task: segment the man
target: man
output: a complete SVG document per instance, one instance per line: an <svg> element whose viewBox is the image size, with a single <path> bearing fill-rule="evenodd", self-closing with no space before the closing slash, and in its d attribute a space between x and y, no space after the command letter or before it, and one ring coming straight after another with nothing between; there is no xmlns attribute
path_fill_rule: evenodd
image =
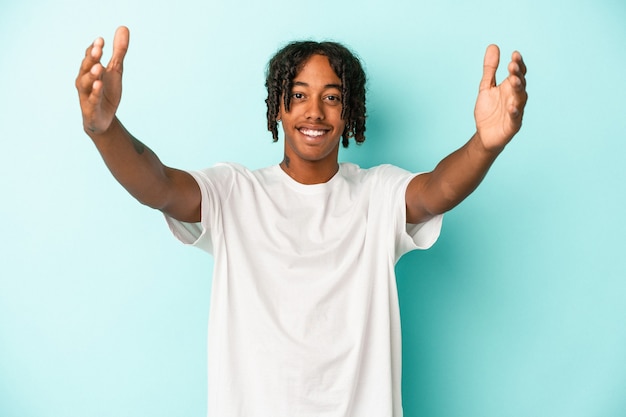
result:
<svg viewBox="0 0 626 417"><path fill-rule="evenodd" d="M271 59L267 76L268 127L277 141L279 123L285 140L282 163L253 172L237 164L220 164L201 171L187 172L164 166L154 153L127 132L115 115L121 96L122 65L129 41L129 29L122 27L115 34L112 58L105 68L100 62L104 42L100 37L88 48L76 81L86 133L91 137L113 175L139 202L162 211L177 238L212 253L215 260L209 329L209 416L228 417L330 416L339 417L401 416L401 343L394 266L399 257L410 250L430 247L438 237L443 213L453 208L476 188L498 155L520 128L526 100L525 79L526 68L520 54L515 51L508 66L509 76L498 86L494 78L499 61L499 49L492 44L485 53L483 76L475 109L477 131L465 145L441 161L432 172L415 175L388 164L365 170L351 163L338 163L339 143L363 142L365 127L365 75L358 60L345 47L335 43L297 42L287 45Z"/></svg>

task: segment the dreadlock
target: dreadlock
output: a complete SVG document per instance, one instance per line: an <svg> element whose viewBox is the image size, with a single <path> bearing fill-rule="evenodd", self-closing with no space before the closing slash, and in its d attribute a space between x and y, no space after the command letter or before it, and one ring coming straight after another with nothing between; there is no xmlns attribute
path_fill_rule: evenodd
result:
<svg viewBox="0 0 626 417"><path fill-rule="evenodd" d="M345 122L345 128L342 134L342 145L348 148L349 138L353 137L358 145L365 140L365 122L366 118L365 91L366 76L358 58L349 50L341 44L333 42L296 41L287 45L277 52L269 62L266 75L266 86L268 93L266 101L267 107L267 126L273 137L275 143L278 139L278 127L277 118L280 108L280 99L284 99L284 108L289 112L291 101L290 92L293 86L293 80L309 58L313 55L319 54L327 57L333 70L342 81L342 118Z"/></svg>

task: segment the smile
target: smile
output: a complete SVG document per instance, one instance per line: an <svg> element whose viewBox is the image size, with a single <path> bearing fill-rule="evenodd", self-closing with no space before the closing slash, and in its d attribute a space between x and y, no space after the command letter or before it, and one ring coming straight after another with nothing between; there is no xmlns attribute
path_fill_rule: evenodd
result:
<svg viewBox="0 0 626 417"><path fill-rule="evenodd" d="M323 135L328 132L325 130L310 129L306 128L302 128L298 130L303 134L310 137L318 137Z"/></svg>

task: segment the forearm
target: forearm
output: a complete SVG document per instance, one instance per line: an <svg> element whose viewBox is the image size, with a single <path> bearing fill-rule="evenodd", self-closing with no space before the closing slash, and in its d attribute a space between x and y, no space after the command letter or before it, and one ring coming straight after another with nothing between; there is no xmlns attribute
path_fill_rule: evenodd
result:
<svg viewBox="0 0 626 417"><path fill-rule="evenodd" d="M108 129L102 133L97 134L85 129L87 133L93 141L108 168L120 184L134 197L143 204L156 208L161 209L167 204L168 172L169 168L163 165L156 155L147 147L128 132L116 117Z"/></svg>
<svg viewBox="0 0 626 417"><path fill-rule="evenodd" d="M514 52L508 67L509 75L500 85L496 85L495 74L499 64L500 52L496 45L490 45L486 51L483 66L483 74L474 111L477 133L461 148L442 160L432 172L415 177L409 184L406 194L407 222L412 223L419 223L453 208L474 191L484 178L496 158L513 137L520 130L524 109L528 96L526 92L526 67L519 52Z"/></svg>
<svg viewBox="0 0 626 417"><path fill-rule="evenodd" d="M424 193L419 194L425 196L423 203L426 212L433 214L439 214L449 211L460 203L478 187L502 149L486 149L476 132L465 145L442 160L432 172L426 175L427 180L424 185Z"/></svg>

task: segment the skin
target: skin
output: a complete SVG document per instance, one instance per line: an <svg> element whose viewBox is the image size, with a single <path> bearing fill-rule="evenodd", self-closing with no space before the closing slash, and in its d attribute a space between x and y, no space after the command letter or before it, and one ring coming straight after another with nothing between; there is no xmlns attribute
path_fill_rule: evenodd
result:
<svg viewBox="0 0 626 417"><path fill-rule="evenodd" d="M125 27L119 27L114 37L112 57L105 68L101 62L104 39L98 38L87 49L76 80L85 131L93 141L108 167L117 180L141 203L160 210L177 219L189 222L200 222L200 190L194 179L186 172L165 166L152 151L129 133L115 115L121 99L123 63L129 44L129 30ZM482 78L474 112L477 130L465 145L442 160L433 171L415 177L407 187L406 196L407 223L419 223L454 208L478 186L497 157L521 127L523 112L527 99L525 73L526 67L520 54L514 51L508 66L508 77L498 85L494 77L501 57L498 47L490 44L485 54ZM345 122L341 120L340 81L324 56L313 55L295 77L290 112L281 107L279 115L283 128L285 140L284 158L280 165L285 172L297 181L306 184L322 183L329 180L338 170L338 149Z"/></svg>
<svg viewBox="0 0 626 417"><path fill-rule="evenodd" d="M115 115L121 99L122 85L123 63L129 44L129 30L125 27L120 27L115 33L112 56L106 67L101 64L104 42L103 38L98 38L87 49L75 83L78 93L85 131L93 141L109 169L117 180L141 203L160 210L177 219L189 222L200 222L200 207L201 197L200 190L195 180L186 172L165 166L152 151L129 133Z"/></svg>
<svg viewBox="0 0 626 417"><path fill-rule="evenodd" d="M341 96L341 81L332 69L327 57L320 55L312 55L294 79L294 87L291 93L290 112L286 111L282 99L278 118L282 123L285 141L285 157L280 167L297 181L306 184L326 183L338 170L338 153L341 136L345 128L345 123L341 116L342 109Z"/></svg>
<svg viewBox="0 0 626 417"><path fill-rule="evenodd" d="M452 209L476 189L497 157L521 127L523 114L527 99L525 74L527 70L520 53L515 50L508 65L508 76L501 84L497 85L495 76L500 58L499 48L495 45L489 45L485 53L482 78L479 85L479 91L474 111L476 126L476 132L465 145L442 160L432 172L417 176L410 182L406 192L407 223L420 223L436 215Z"/></svg>

